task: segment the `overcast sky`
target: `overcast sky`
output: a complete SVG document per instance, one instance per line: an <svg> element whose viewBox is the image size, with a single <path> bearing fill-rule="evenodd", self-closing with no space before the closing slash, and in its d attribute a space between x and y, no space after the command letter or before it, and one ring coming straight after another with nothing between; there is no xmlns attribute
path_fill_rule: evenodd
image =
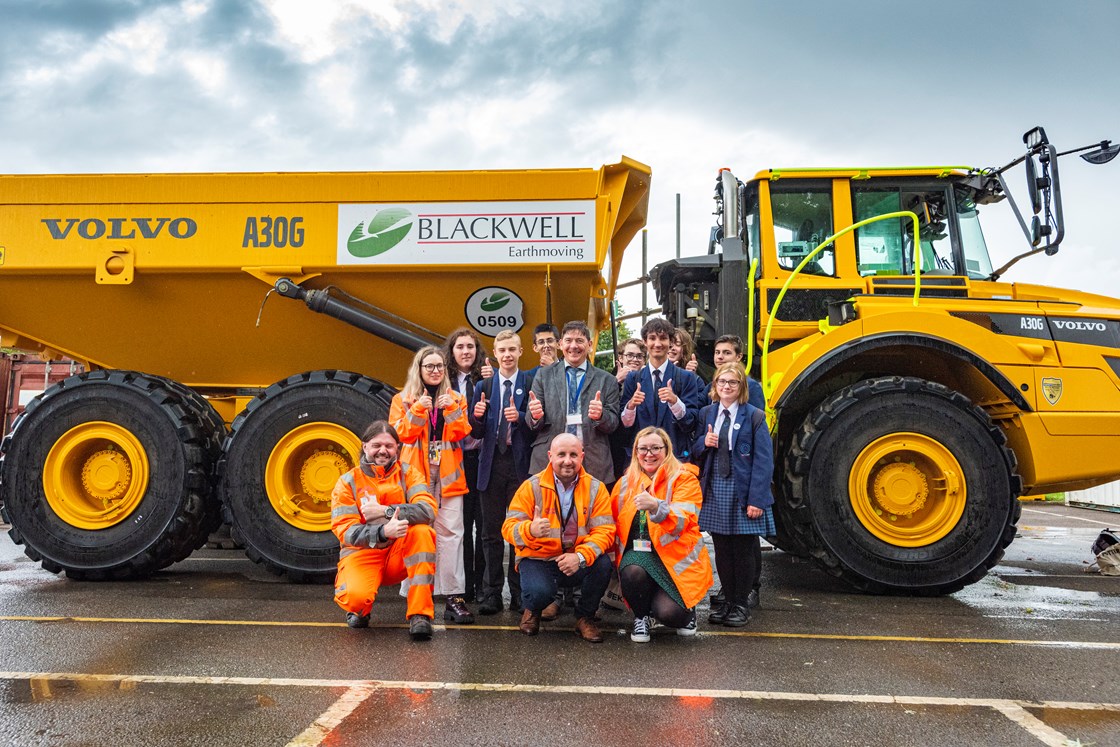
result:
<svg viewBox="0 0 1120 747"><path fill-rule="evenodd" d="M728 165L742 178L778 166L960 164L997 167L1020 154L1022 132L1041 123L1060 150L1120 136L1119 57L1120 0L887 2L878 0L753 2L559 2L482 1L180 0L133 2L102 0L0 0L0 173L352 170L596 167L624 154L650 165L654 174L648 235L654 262L674 255L675 193L682 193L683 254L705 253L716 169ZM1115 219L1120 213L1120 162L1092 167L1074 157L1061 161L1068 237L1057 257L1026 259L1005 279L1069 286L1120 297L1120 252ZM996 265L1021 250L989 227L989 242ZM629 247L626 271L637 277L640 240Z"/></svg>

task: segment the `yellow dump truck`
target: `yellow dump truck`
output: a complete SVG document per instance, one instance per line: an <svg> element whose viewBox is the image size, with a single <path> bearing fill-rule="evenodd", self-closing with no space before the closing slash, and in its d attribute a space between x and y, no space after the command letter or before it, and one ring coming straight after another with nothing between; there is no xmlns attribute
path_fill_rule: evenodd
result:
<svg viewBox="0 0 1120 747"><path fill-rule="evenodd" d="M12 538L46 569L85 579L124 578L148 573L188 556L225 517L251 558L298 581L331 577L337 560L338 543L330 532L330 492L338 476L358 463L360 432L373 418L386 416L394 385L400 385L414 350L440 341L452 329L469 324L486 340L504 328L519 329L527 341L536 323L584 318L595 328L604 328L624 249L646 220L651 169L625 157L620 163L592 169L390 173L310 173L0 176L0 345L83 362L89 372L66 379L33 401L0 446L0 498Z"/></svg>
<svg viewBox="0 0 1120 747"><path fill-rule="evenodd" d="M1106 163L1120 150L1108 140L1060 154L1039 127L1024 135L1025 153L1000 169L959 167L768 169L743 182L725 169L717 180L720 223L713 229L708 254L664 263L652 271L663 308L672 321L692 328L707 359L719 334L740 335L763 385L775 442L775 492L779 547L814 557L826 570L869 592L949 593L981 578L998 562L1015 533L1020 511L1017 496L1088 487L1120 478L1120 299L1001 280L1013 262L1035 253L1055 254L1064 236L1058 158L1075 152L1091 163ZM1026 237L1023 253L1001 268L993 268L979 221L980 210L1012 196L1005 174L1025 163L1029 211L1008 200Z"/></svg>

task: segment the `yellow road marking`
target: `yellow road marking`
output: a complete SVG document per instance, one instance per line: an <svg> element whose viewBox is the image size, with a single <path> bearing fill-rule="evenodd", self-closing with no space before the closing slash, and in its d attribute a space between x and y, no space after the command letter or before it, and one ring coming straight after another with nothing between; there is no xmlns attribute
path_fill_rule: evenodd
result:
<svg viewBox="0 0 1120 747"><path fill-rule="evenodd" d="M810 633L748 631L704 631L698 634L703 637L719 636L758 638L849 641L858 642L903 642L910 643L1006 645L1109 650L1120 650L1120 642L1083 641L1032 639L960 638L892 635L858 635ZM109 624L163 624L280 627L347 627L341 622L226 620L143 618L120 618L65 616L7 616L0 616L0 621L53 623L66 622ZM519 631L517 626L481 625L450 626L435 624L436 630L469 632L474 631ZM406 629L406 624L378 623L369 627L380 629ZM570 627L556 627L554 631L571 631Z"/></svg>

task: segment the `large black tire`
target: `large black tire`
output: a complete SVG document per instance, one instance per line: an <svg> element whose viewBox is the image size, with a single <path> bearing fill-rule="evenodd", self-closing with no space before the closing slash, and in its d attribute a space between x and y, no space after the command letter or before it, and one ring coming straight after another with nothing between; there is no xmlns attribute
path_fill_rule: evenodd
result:
<svg viewBox="0 0 1120 747"><path fill-rule="evenodd" d="M0 476L4 498L3 517L12 527L9 533L15 543L25 545L25 553L51 572L65 571L69 577L86 580L122 579L145 576L186 556L200 545L200 529L207 517L207 498L215 466L209 434L175 384L164 379L135 372L111 370L79 374L56 384L30 403L4 442ZM98 463L96 454L127 453L124 441L142 449L144 455L129 464L125 502L131 507L125 515L85 521L86 511L92 511L116 485L103 485L87 493L84 480ZM98 423L107 423L119 437L100 438L94 431ZM74 444L69 459L51 455L67 443ZM47 498L48 482L54 504Z"/></svg>
<svg viewBox="0 0 1120 747"><path fill-rule="evenodd" d="M912 377L883 377L862 381L838 391L808 414L793 441L785 465L784 513L793 532L823 569L866 592L931 595L948 594L979 580L999 561L1015 534L1020 508L1017 498L1022 489L1015 458L1001 429L966 397L939 384ZM915 518L930 517L928 540L896 541L890 521L911 519L908 505L895 517L879 503L874 490L859 491L864 474L881 475L880 488L897 476L901 485L919 485L913 497L932 484L926 499L913 501ZM932 462L951 466L949 480L922 480L923 457L902 448L876 459L876 448L893 449L908 442L945 456ZM953 494L938 487L950 483L960 488ZM924 470L934 476L936 469Z"/></svg>
<svg viewBox="0 0 1120 747"><path fill-rule="evenodd" d="M270 478L287 477L312 461L329 466L331 454L337 452L337 466L342 472L356 466L358 456L336 438L309 439L303 446L295 447L288 458L270 466L270 458L292 439L298 441L299 430L321 424L344 437L348 432L355 443L369 422L387 417L392 394L383 384L358 374L339 371L321 370L292 376L267 388L234 419L220 468L222 503L235 540L244 545L248 556L272 572L296 582L323 583L332 581L337 567L339 542L329 529L329 485L320 479L313 501L303 500L302 506L310 508L308 521L281 513L281 506L296 504L283 495L270 495L267 485ZM306 527L316 522L323 526L317 532Z"/></svg>
<svg viewBox="0 0 1120 747"><path fill-rule="evenodd" d="M207 399L190 388L172 380L163 379L172 391L181 397L184 406L190 409L203 431L205 451L208 465L206 499L203 520L199 523L198 534L190 544L193 548L181 557L175 558L174 563L184 559L194 550L203 546L212 534L223 525L223 514L217 488L217 466L221 458L224 443L228 434L224 421Z"/></svg>

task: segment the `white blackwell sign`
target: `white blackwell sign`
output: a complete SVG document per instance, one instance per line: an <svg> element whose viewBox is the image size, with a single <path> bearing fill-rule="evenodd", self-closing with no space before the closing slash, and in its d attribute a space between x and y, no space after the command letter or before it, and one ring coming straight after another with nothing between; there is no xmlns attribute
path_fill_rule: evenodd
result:
<svg viewBox="0 0 1120 747"><path fill-rule="evenodd" d="M390 265L564 264L595 263L595 200L566 201L356 204L339 204L337 262L343 265L367 264Z"/></svg>

